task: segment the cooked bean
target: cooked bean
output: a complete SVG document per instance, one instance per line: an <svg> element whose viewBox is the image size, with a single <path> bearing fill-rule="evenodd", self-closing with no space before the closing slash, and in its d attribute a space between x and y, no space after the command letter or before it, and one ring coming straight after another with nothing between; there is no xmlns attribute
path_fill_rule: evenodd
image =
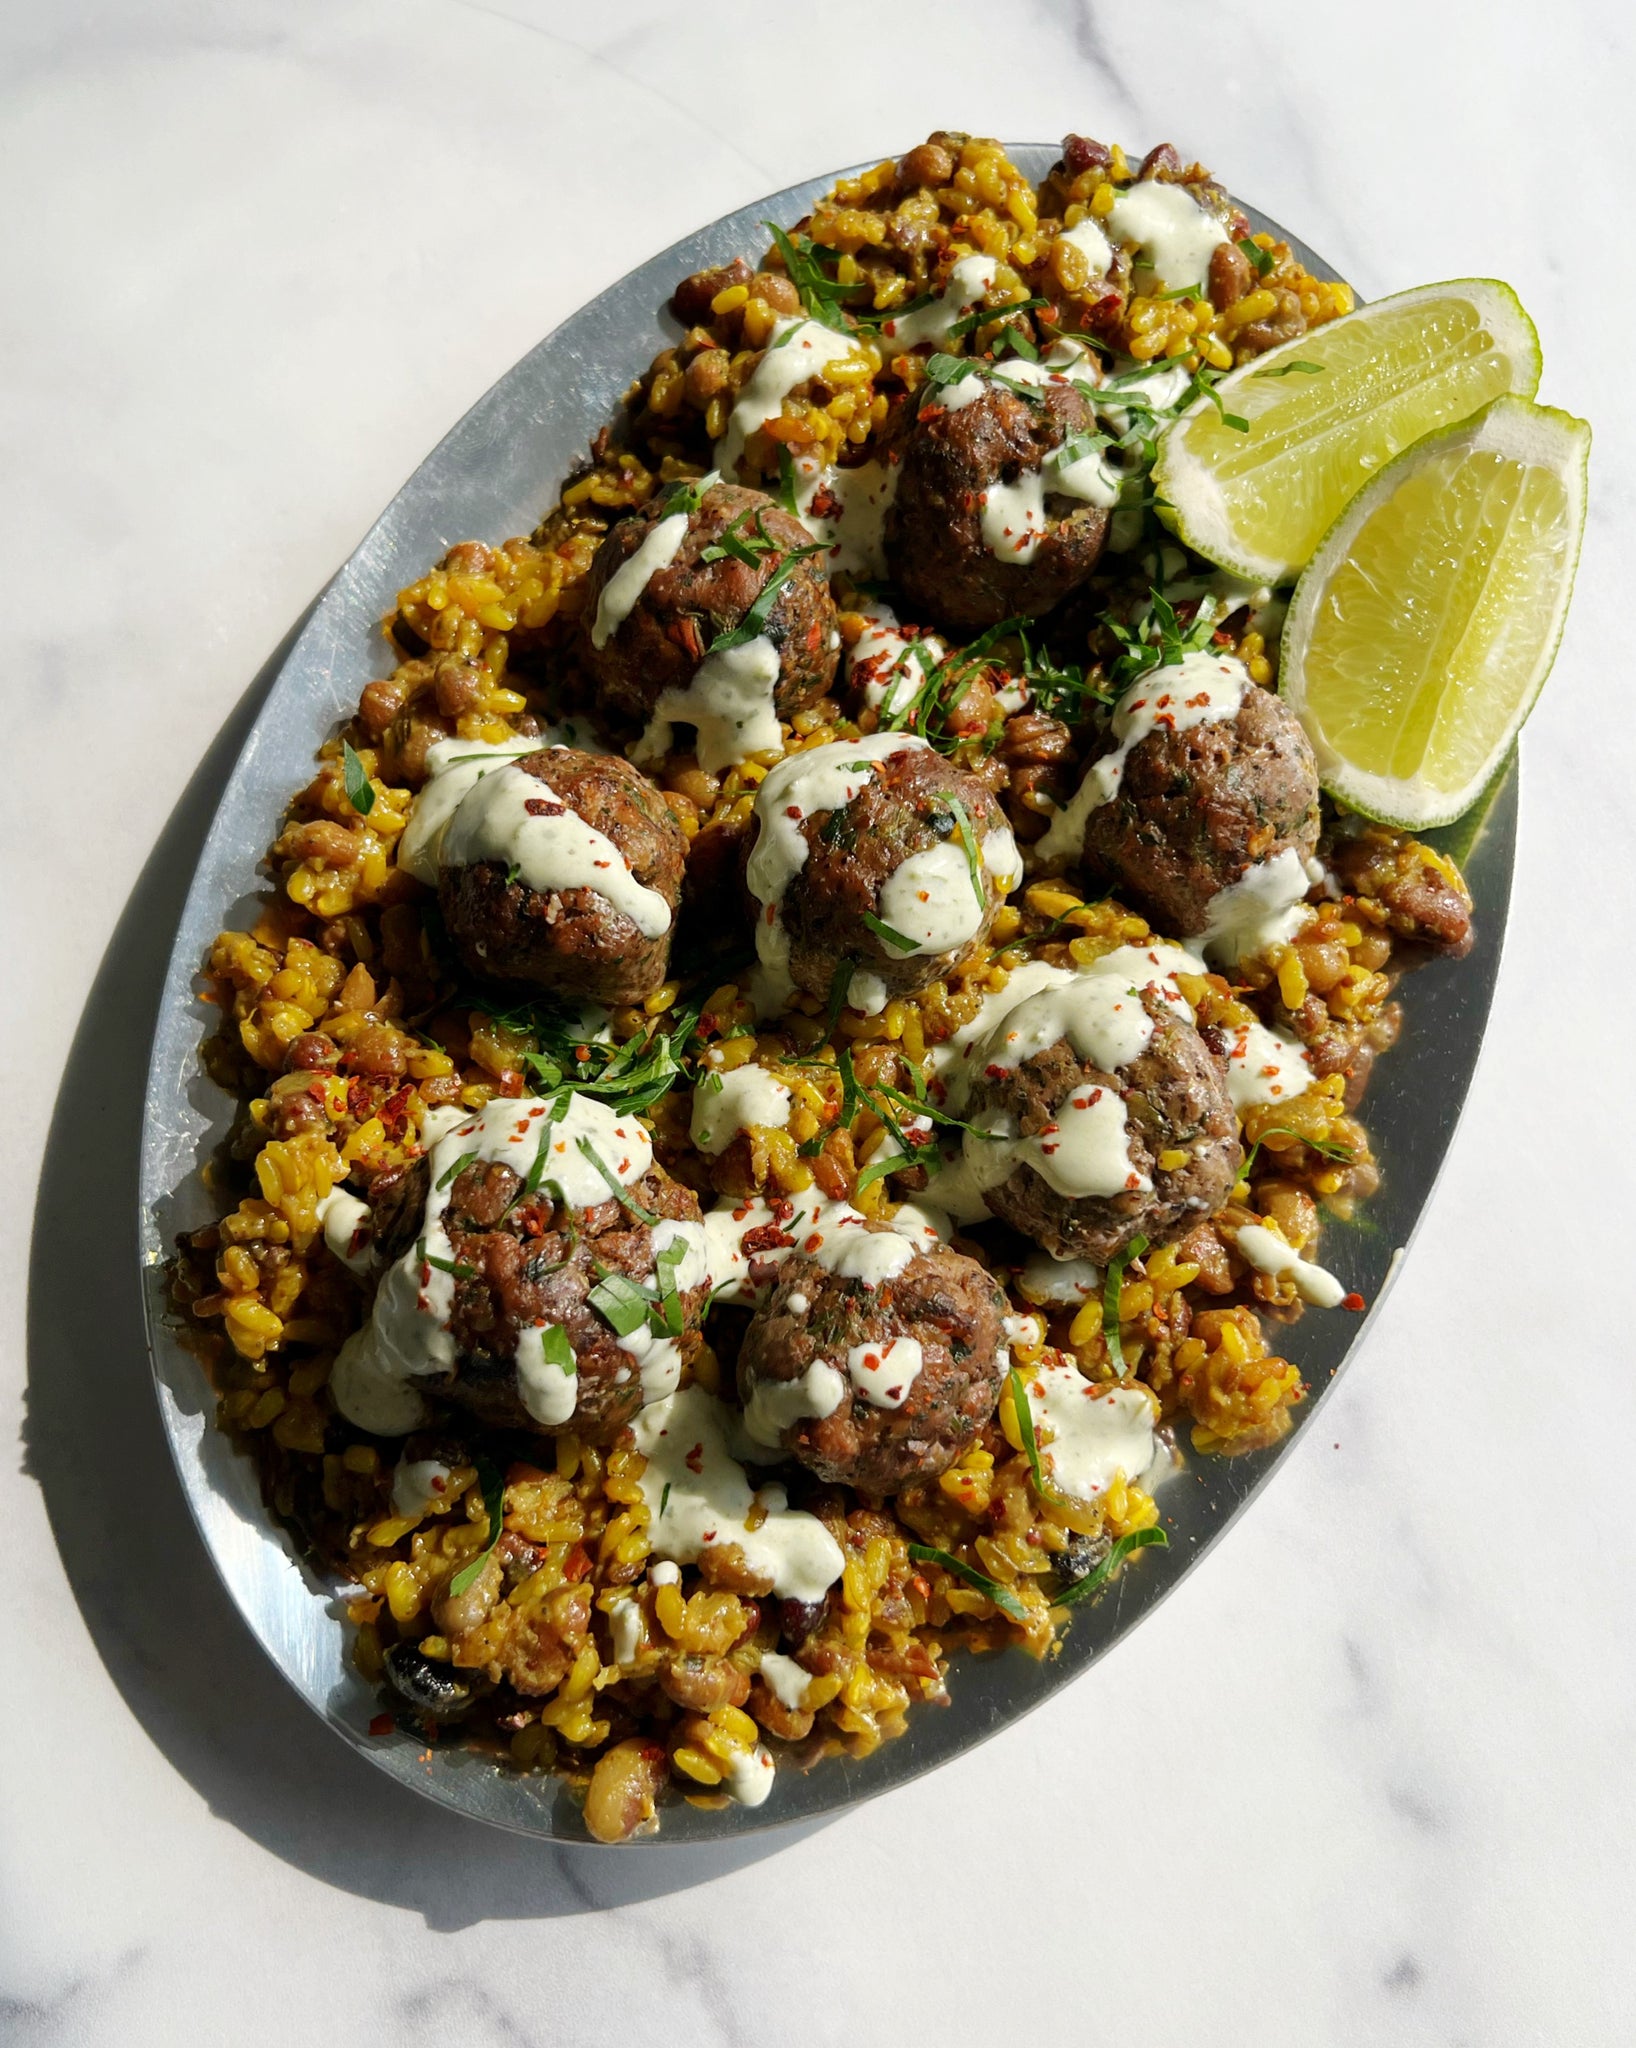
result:
<svg viewBox="0 0 1636 2048"><path fill-rule="evenodd" d="M1212 306L1219 311L1241 300L1251 288L1253 273L1251 262L1236 244L1227 243L1218 246L1212 253L1208 273L1208 294Z"/></svg>
<svg viewBox="0 0 1636 2048"><path fill-rule="evenodd" d="M663 1744L644 1738L631 1738L615 1745L599 1757L593 1769L584 1805L584 1819L588 1832L600 1843L621 1842L654 1823L657 1799L668 1778L668 1761Z"/></svg>
<svg viewBox="0 0 1636 2048"><path fill-rule="evenodd" d="M907 152L900 165L899 186L901 190L947 186L955 169L954 157L944 148L929 141L916 145Z"/></svg>

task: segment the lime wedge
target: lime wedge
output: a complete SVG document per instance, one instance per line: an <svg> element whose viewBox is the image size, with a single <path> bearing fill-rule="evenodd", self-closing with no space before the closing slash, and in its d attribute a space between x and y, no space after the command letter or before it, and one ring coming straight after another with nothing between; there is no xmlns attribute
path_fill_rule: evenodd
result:
<svg viewBox="0 0 1636 2048"><path fill-rule="evenodd" d="M1356 811L1416 831L1452 821L1481 795L1528 714L1552 664L1570 599L1584 522L1590 430L1586 422L1518 398L1503 396L1470 421L1428 436L1404 452L1353 500L1327 535L1297 585L1283 633L1279 688L1313 741L1324 788Z"/></svg>
<svg viewBox="0 0 1636 2048"><path fill-rule="evenodd" d="M1395 456L1426 434L1461 420L1504 393L1532 397L1541 375L1538 336L1516 296L1503 282L1475 279L1427 286L1370 304L1232 372L1216 386L1221 408L1201 397L1161 439L1154 475L1160 502L1180 538L1204 557L1256 583L1292 582L1347 502ZM1248 431L1226 425L1224 414L1247 423Z"/></svg>

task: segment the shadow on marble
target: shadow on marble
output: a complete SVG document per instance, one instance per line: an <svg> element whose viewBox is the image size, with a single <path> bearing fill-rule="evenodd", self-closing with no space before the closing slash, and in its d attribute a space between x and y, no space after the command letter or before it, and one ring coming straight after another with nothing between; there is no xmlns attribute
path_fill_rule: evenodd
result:
<svg viewBox="0 0 1636 2048"><path fill-rule="evenodd" d="M335 1738L283 1683L238 1617L201 1544L176 1479L146 1365L137 1240L138 1162L149 1041L169 948L200 848L248 728L307 614L303 615L235 707L174 810L110 939L71 1047L52 1120L36 1205L31 1252L23 1469L38 1482L79 1610L112 1680L151 1739L219 1817L320 1881L420 1913L432 1928L452 1929L485 1919L568 1915L672 1892L743 1867L816 1830L809 1826L718 1848L682 1847L624 1854L546 1845L465 1820L393 1783Z"/></svg>

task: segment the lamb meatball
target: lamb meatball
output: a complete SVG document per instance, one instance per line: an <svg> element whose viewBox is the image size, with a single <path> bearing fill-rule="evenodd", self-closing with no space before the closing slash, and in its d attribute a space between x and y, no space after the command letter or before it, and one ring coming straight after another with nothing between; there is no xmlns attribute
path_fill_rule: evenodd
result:
<svg viewBox="0 0 1636 2048"><path fill-rule="evenodd" d="M739 649L709 658L715 638L736 628L793 552L813 546L808 530L763 492L719 482L705 491L695 511L669 510L674 492L612 527L593 562L583 616L582 655L607 707L647 722L656 748L670 720L698 727L698 758L712 772L777 742L776 724L823 696L835 677L840 643L834 606L821 556L799 560L781 580L761 632ZM730 550L706 560L727 539Z"/></svg>
<svg viewBox="0 0 1636 2048"><path fill-rule="evenodd" d="M625 759L557 746L486 774L461 801L443 836L439 853L439 901L448 932L468 973L480 980L611 1004L638 1003L665 981L686 859L686 837L655 786Z"/></svg>
<svg viewBox="0 0 1636 2048"><path fill-rule="evenodd" d="M1318 772L1312 748L1298 720L1278 696L1250 682L1241 662L1203 651L1138 679L1116 708L1106 751L1090 767L1079 798L1058 816L1043 845L1048 857L1064 852L1110 878L1156 925L1179 937L1207 934L1229 917L1220 895L1254 869L1273 882L1287 881L1282 903L1298 902L1308 887L1306 866L1316 847L1320 818Z"/></svg>
<svg viewBox="0 0 1636 2048"><path fill-rule="evenodd" d="M1154 987L1139 992L1120 976L1092 972L1028 998L998 1021L976 1058L966 1106L965 1156L990 1211L1057 1258L1086 1258L1103 1265L1140 1235L1155 1245L1175 1237L1224 1205L1243 1158L1223 1063L1194 1028Z"/></svg>
<svg viewBox="0 0 1636 2048"><path fill-rule="evenodd" d="M1021 877L1021 860L1000 806L984 784L911 735L893 733L828 744L789 756L768 775L756 799L756 838L746 876L759 908L756 926L759 955L769 975L826 998L843 961L855 963L849 998L859 1009L880 1010L892 995L916 991L948 973L987 936L997 909Z"/></svg>
<svg viewBox="0 0 1636 2048"><path fill-rule="evenodd" d="M798 1250L785 1257L776 1288L758 1308L742 1340L737 1379L751 1435L780 1446L824 1480L883 1496L948 1469L993 1412L1006 1366L1002 1331L1007 1302L998 1284L975 1260L944 1248L921 1252L884 1226L851 1232L839 1271Z"/></svg>
<svg viewBox="0 0 1636 2048"><path fill-rule="evenodd" d="M697 1197L652 1161L625 1189L625 1199L573 1201L548 1171L528 1193L526 1155L533 1125L549 1116L548 1105L523 1099L489 1106L488 1121L511 1119L524 1138L517 1167L483 1156L483 1138L458 1131L432 1154L377 1179L371 1191L378 1254L392 1263L381 1285L385 1296L400 1269L424 1292L434 1272L426 1258L429 1196L435 1200L446 1248L438 1254L448 1290L438 1316L453 1353L442 1371L416 1373L414 1386L472 1415L483 1426L553 1436L568 1428L588 1440L607 1441L644 1404L643 1366L673 1375L696 1346L709 1290ZM663 1309L668 1273L676 1335L662 1338L646 1323L622 1337L590 1296L612 1273L645 1290ZM565 1389L567 1375L531 1333L560 1330L573 1351L574 1383ZM605 1122L635 1140L640 1127L605 1112ZM617 1165L617 1148L599 1131L594 1144ZM572 1116L558 1126L577 1147ZM339 1405L348 1413L344 1374ZM446 1189L437 1183L457 1168Z"/></svg>
<svg viewBox="0 0 1636 2048"><path fill-rule="evenodd" d="M1067 441L1097 432L1093 407L1080 389L1060 374L1029 386L1028 397L974 372L949 390L925 399L904 441L898 487L885 527L886 562L914 617L932 620L956 633L973 633L1014 615L1036 616L1051 610L1088 577L1103 551L1109 510L1077 494L1081 478L1091 478L1085 462L1060 464L1054 458ZM1006 375L1039 374L1027 363L1006 366Z"/></svg>

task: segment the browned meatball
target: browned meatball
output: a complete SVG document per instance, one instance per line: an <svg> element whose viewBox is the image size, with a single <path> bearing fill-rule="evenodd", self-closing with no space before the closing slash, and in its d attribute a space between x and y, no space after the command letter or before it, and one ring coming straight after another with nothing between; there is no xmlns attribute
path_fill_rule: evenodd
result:
<svg viewBox="0 0 1636 2048"><path fill-rule="evenodd" d="M539 785L538 794L521 799L527 822L515 833L516 818L500 809L502 772L484 777L458 810L443 840L438 897L447 929L467 971L479 980L614 1004L638 1003L664 982L686 859L686 837L655 786L624 758L555 747L521 759L514 767ZM570 826L566 841L583 856L576 867L564 867L542 839L536 867L526 856L536 818L542 833L557 828L569 813L611 844L607 851L579 841ZM535 886L554 866L565 876L608 870L607 886ZM497 807L479 814L472 807L491 803Z"/></svg>
<svg viewBox="0 0 1636 2048"><path fill-rule="evenodd" d="M422 1390L472 1414L482 1425L554 1436L567 1427L589 1440L606 1441L628 1422L644 1402L638 1362L588 1296L611 1271L652 1290L655 1265L653 1228L635 1214L638 1207L660 1219L698 1223L702 1214L696 1196L656 1164L628 1189L626 1204L611 1199L582 1210L557 1202L545 1191L517 1200L523 1181L506 1164L474 1162L451 1183L444 1217L454 1281L448 1327L458 1354L449 1380L420 1379ZM529 1412L519 1393L516 1357L519 1335L544 1323L564 1329L575 1354L578 1399L567 1423L544 1425ZM388 1261L409 1249L423 1225L429 1178L427 1160L378 1178L371 1191L378 1253ZM695 1350L709 1287L701 1284L681 1294L683 1357Z"/></svg>
<svg viewBox="0 0 1636 2048"><path fill-rule="evenodd" d="M1115 798L1089 813L1083 843L1085 861L1114 880L1147 916L1169 933L1186 937L1206 931L1214 898L1254 866L1293 848L1304 859L1314 853L1319 829L1319 782L1313 750L1297 718L1277 695L1247 684L1236 716L1175 731L1162 725L1138 741L1127 754ZM1166 670L1146 680L1160 688Z"/></svg>
<svg viewBox="0 0 1636 2048"><path fill-rule="evenodd" d="M1137 997L1154 1023L1146 1048L1112 1072L1092 1064L1065 1035L1013 1066L989 1063L972 1080L966 1120L1007 1140L1036 1140L1043 1164L1056 1150L1070 1109L1093 1108L1100 1091L1110 1091L1123 1102L1130 1187L1110 1195L1067 1195L1025 1160L983 1192L989 1210L1057 1258L1083 1257L1103 1265L1139 1235L1156 1245L1182 1233L1224 1205L1242 1164L1237 1118L1229 1095L1224 1066L1192 1026L1151 990ZM965 1148L981 1177L985 1142L968 1135ZM1160 1164L1178 1153L1186 1155L1180 1164Z"/></svg>
<svg viewBox="0 0 1636 2048"><path fill-rule="evenodd" d="M813 545L809 531L764 493L732 484L715 484L705 493L671 562L655 569L618 623L603 611L601 599L610 580L644 544L667 514L668 495L614 526L598 550L588 582L582 620L582 654L606 705L634 719L648 720L666 692L686 693L716 637L735 629L792 552ZM780 583L762 629L780 654L773 708L786 719L822 695L833 682L840 653L836 613L820 556L798 561ZM704 559L729 533L750 552L749 561L732 552Z"/></svg>
<svg viewBox="0 0 1636 2048"><path fill-rule="evenodd" d="M1052 609L1089 576L1102 552L1109 520L1106 509L1050 491L1047 477L1043 535L1028 553L1032 535L1019 530L999 542L1013 557L991 550L982 531L989 490L1041 471L1047 457L1067 440L1097 431L1093 408L1081 391L1064 379L1029 389L1027 396L988 380L980 396L952 410L934 395L924 401L905 439L898 489L884 529L888 569L908 600L908 614L958 632L975 632L1014 615L1038 616Z"/></svg>
<svg viewBox="0 0 1636 2048"><path fill-rule="evenodd" d="M833 1272L803 1252L790 1253L780 1268L778 1284L752 1317L738 1356L738 1386L753 1429L766 1437L775 1426L781 1446L824 1480L883 1496L948 1469L993 1412L1006 1366L1003 1345L1004 1293L986 1270L970 1257L941 1248L914 1254L886 1279ZM893 1241L895 1233L871 1227L870 1235Z"/></svg>
<svg viewBox="0 0 1636 2048"><path fill-rule="evenodd" d="M905 738L843 805L813 810L798 820L806 855L777 902L781 933L788 938L788 972L796 987L827 998L841 962L851 960L860 974L851 999L859 1007L880 1008L891 995L911 993L948 974L987 938L998 907L1021 876L1021 862L1002 809L985 784L921 742ZM768 805L779 808L785 827L809 786L801 765L818 754L858 757L860 744L840 742L791 759L767 781L757 807L758 832L768 830ZM916 944L912 951L884 935L889 931ZM752 855L751 888L764 870Z"/></svg>

